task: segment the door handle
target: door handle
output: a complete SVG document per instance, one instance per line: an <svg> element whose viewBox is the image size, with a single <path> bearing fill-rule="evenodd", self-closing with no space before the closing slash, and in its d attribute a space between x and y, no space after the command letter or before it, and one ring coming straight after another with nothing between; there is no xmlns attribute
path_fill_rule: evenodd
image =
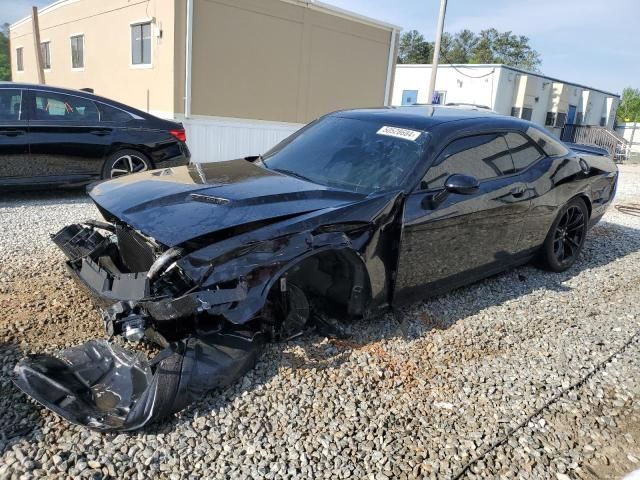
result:
<svg viewBox="0 0 640 480"><path fill-rule="evenodd" d="M21 135L25 135L23 134L27 133L23 130L0 130L0 135L8 136L13 137Z"/></svg>
<svg viewBox="0 0 640 480"><path fill-rule="evenodd" d="M93 135L100 136L105 136L109 134L111 132L104 130L94 130L89 132Z"/></svg>

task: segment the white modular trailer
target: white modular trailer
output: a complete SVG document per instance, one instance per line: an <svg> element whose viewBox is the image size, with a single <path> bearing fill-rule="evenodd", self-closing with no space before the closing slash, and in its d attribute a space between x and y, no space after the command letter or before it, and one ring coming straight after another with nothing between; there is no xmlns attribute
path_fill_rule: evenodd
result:
<svg viewBox="0 0 640 480"><path fill-rule="evenodd" d="M442 104L453 103L470 104L488 107L498 113L527 119L558 132L565 123L604 126L610 129L614 126L616 109L619 103L619 96L613 93L519 69L499 64L491 64L439 65L434 98L430 99L426 98L431 71L431 65L397 65L392 98L392 105L426 104L435 101Z"/></svg>

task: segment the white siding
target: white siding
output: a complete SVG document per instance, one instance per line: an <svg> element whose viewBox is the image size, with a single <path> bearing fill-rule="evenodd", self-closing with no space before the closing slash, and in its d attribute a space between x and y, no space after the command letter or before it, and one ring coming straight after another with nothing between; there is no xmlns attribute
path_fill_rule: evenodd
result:
<svg viewBox="0 0 640 480"><path fill-rule="evenodd" d="M209 117L201 118L180 119L185 127L187 135L187 143L192 155L192 161L200 163L228 160L262 154L302 126L301 124Z"/></svg>
<svg viewBox="0 0 640 480"><path fill-rule="evenodd" d="M640 154L640 123L634 123L630 122L628 123L622 122L617 124L616 128L616 132L625 138L627 141L632 142L631 147L631 151L635 153Z"/></svg>
<svg viewBox="0 0 640 480"><path fill-rule="evenodd" d="M499 68L494 67L478 68L469 68L460 67L456 70L452 68L439 68L435 91L446 91L445 103L470 103L487 106L493 108L499 79ZM400 105L402 101L402 94L404 90L418 90L418 103L431 103L431 99L427 99L427 93L430 74L430 66L416 65L403 65L396 68L392 101L392 105ZM462 74L464 73L476 77L482 76L482 78L470 78Z"/></svg>

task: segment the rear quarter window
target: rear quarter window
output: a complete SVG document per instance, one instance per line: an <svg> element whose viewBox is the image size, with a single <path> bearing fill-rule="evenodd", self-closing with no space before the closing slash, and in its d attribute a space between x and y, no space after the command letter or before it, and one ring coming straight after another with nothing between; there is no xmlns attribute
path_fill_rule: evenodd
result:
<svg viewBox="0 0 640 480"><path fill-rule="evenodd" d="M532 126L527 129L526 134L549 156L563 156L568 154L569 152L568 148L560 141L538 128Z"/></svg>
<svg viewBox="0 0 640 480"><path fill-rule="evenodd" d="M114 107L101 103L97 103L98 109L100 113L100 121L109 122L126 123L134 118L128 113L124 111Z"/></svg>

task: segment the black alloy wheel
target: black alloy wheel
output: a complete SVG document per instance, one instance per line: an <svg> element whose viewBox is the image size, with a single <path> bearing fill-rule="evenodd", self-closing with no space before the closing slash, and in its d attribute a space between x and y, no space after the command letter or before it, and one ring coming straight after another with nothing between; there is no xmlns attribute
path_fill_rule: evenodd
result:
<svg viewBox="0 0 640 480"><path fill-rule="evenodd" d="M582 199L578 198L572 200L562 208L553 224L544 244L543 251L543 262L548 269L557 272L561 272L571 267L576 261L583 247L586 236L588 224L588 212L585 203Z"/></svg>
<svg viewBox="0 0 640 480"><path fill-rule="evenodd" d="M585 218L581 209L576 206L572 206L563 214L554 234L553 246L554 248L554 254L559 263L574 262L582 246L585 234Z"/></svg>

